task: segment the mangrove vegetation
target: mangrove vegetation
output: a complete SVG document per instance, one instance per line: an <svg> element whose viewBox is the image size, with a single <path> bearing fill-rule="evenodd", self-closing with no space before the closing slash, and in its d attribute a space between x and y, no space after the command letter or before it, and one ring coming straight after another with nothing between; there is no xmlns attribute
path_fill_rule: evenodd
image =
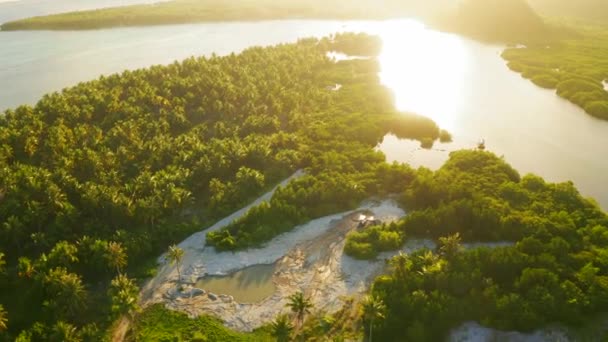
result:
<svg viewBox="0 0 608 342"><path fill-rule="evenodd" d="M576 37L560 40L545 44L539 44L521 48L509 48L503 54L503 58L508 61L508 67L540 87L556 90L558 95L579 106L589 114L600 119L608 120L608 87L604 84L608 79L608 32L604 27L590 26L578 26Z"/></svg>

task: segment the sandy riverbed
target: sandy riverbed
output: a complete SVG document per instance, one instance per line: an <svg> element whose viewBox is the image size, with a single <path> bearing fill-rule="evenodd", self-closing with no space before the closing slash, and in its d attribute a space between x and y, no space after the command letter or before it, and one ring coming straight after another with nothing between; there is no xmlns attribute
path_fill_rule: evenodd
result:
<svg viewBox="0 0 608 342"><path fill-rule="evenodd" d="M181 296L176 293L176 276L170 271L164 270L160 278L147 287L148 294L145 299L145 304L161 302L171 309L182 311L192 316L203 314L210 314L220 317L228 327L242 331L249 331L272 320L280 313L285 311L288 296L297 291L302 291L314 302L315 308L331 312L341 308L345 296L365 292L373 278L386 266L383 261L372 262L355 260L343 254L343 250L346 234L357 226L355 219L363 212L369 212L386 223L395 220L406 214L391 200L366 202L356 210L320 218L303 225L295 227L293 231L278 236L262 248L233 253L218 253L212 248L189 248L188 258L184 258L184 280L189 281L206 274L224 274L253 265L277 263L272 280L277 288L273 295L257 303L238 303L228 294L217 293L210 296L206 294L191 296ZM191 244L181 244L190 247Z"/></svg>

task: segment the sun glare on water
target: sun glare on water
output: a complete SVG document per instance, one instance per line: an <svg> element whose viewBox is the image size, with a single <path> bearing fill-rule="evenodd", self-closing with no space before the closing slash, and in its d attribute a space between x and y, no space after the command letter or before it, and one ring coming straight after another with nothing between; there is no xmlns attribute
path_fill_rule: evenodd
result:
<svg viewBox="0 0 608 342"><path fill-rule="evenodd" d="M411 20L403 20L388 23L384 25L379 33L383 40L383 52L379 58L382 70L380 76L382 83L394 91L397 108L402 111L412 112L432 118L442 128L451 129L458 113L466 100L466 94L463 85L466 81L466 72L470 62L461 37L429 30L421 23Z"/></svg>

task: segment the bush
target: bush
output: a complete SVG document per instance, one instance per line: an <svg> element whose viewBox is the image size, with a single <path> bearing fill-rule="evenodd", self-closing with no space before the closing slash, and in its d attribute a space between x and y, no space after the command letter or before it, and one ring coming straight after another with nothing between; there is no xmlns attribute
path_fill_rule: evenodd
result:
<svg viewBox="0 0 608 342"><path fill-rule="evenodd" d="M595 83L589 80L583 79L571 79L558 83L557 88L558 94L563 97L569 98L580 92L590 92L596 90L603 91L601 85Z"/></svg>
<svg viewBox="0 0 608 342"><path fill-rule="evenodd" d="M587 104L584 108L586 112L594 116L605 119L608 119L608 101L594 101L592 102Z"/></svg>
<svg viewBox="0 0 608 342"><path fill-rule="evenodd" d="M383 251L389 251L398 249L403 243L401 234L395 231L381 231L378 237L377 246L378 250Z"/></svg>
<svg viewBox="0 0 608 342"><path fill-rule="evenodd" d="M344 250L346 254L356 259L364 260L368 260L376 258L378 254L378 251L376 251L371 243L363 242L358 242L351 240L347 240Z"/></svg>
<svg viewBox="0 0 608 342"><path fill-rule="evenodd" d="M539 75L531 78L531 81L537 85L543 88L551 89L555 89L557 85L559 82L559 80L552 76L548 75Z"/></svg>
<svg viewBox="0 0 608 342"><path fill-rule="evenodd" d="M355 231L348 234L344 252L348 255L358 259L375 259L380 252L390 251L398 249L403 244L404 236L399 230L399 226L393 223L389 225L377 225L367 227L361 231Z"/></svg>
<svg viewBox="0 0 608 342"><path fill-rule="evenodd" d="M403 114L398 116L387 122L387 130L400 138L407 138L419 140L428 139L434 140L439 138L440 130L436 123L430 119L426 117L414 114L407 114Z"/></svg>
<svg viewBox="0 0 608 342"><path fill-rule="evenodd" d="M452 138L451 134L447 131L442 129L440 132L439 136L440 142L445 143L447 143L452 142Z"/></svg>
<svg viewBox="0 0 608 342"><path fill-rule="evenodd" d="M430 138L424 138L422 139L421 140L421 148L426 149L430 149L432 148L434 144L434 140Z"/></svg>

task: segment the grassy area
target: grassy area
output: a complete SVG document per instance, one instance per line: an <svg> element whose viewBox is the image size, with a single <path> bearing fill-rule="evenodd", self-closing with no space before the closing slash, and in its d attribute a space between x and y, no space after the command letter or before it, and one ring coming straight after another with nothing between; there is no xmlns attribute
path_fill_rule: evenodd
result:
<svg viewBox="0 0 608 342"><path fill-rule="evenodd" d="M608 80L608 29L597 27L581 27L579 36L548 45L537 45L524 48L513 48L506 50L503 54L503 58L507 60L509 68L541 87L556 90L558 95L579 106L591 115L601 119L608 120L608 93L604 88L603 81Z"/></svg>
<svg viewBox="0 0 608 342"><path fill-rule="evenodd" d="M209 316L201 316L191 320L186 314L165 309L162 305L155 305L148 308L138 317L126 339L128 341L212 341L216 342L227 341L233 342L244 341L275 341L268 329L263 329L257 330L251 333L239 333L224 327L219 319Z"/></svg>

